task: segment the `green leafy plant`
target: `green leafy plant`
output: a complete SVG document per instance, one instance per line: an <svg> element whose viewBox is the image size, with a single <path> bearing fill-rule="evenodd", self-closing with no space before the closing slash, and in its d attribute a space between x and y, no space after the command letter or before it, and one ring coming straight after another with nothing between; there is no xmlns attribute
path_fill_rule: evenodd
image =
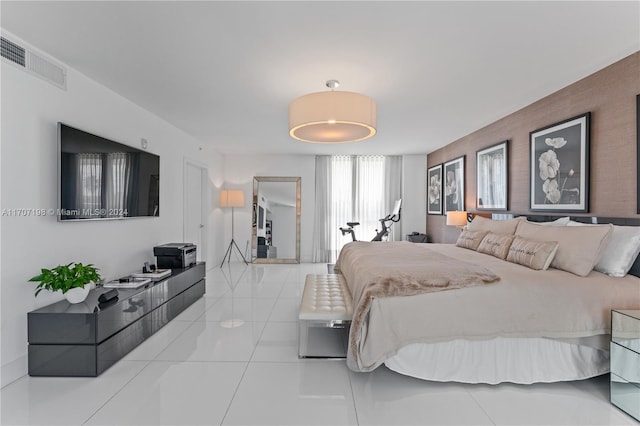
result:
<svg viewBox="0 0 640 426"><path fill-rule="evenodd" d="M52 291L60 290L63 294L73 288L82 287L92 281L96 283L100 282L101 278L97 271L99 270L91 264L84 265L81 263L72 263L65 265L60 265L52 269L41 268L41 274L33 277L28 281L33 282L39 282L36 288L35 297L44 289Z"/></svg>

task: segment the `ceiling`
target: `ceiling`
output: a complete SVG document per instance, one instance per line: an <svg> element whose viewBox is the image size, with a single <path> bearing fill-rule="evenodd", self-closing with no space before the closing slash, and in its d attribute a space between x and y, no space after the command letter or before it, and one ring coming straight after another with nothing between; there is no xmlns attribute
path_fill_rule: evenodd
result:
<svg viewBox="0 0 640 426"><path fill-rule="evenodd" d="M507 2L335 1L309 2L181 1L101 2L91 1L1 1L0 16L2 28L148 110L224 154L425 154L468 134L640 49L640 3L636 1L618 2ZM343 90L359 92L374 97L378 106L378 134L368 141L331 146L294 141L288 134L287 104L298 96L326 89L324 82L330 79L339 79Z"/></svg>

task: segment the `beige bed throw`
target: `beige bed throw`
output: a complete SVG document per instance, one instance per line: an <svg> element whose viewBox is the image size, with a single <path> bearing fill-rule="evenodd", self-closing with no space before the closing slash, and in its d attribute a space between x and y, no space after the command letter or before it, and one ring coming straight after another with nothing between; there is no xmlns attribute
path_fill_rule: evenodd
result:
<svg viewBox="0 0 640 426"><path fill-rule="evenodd" d="M367 338L362 332L366 327L369 311L375 298L407 296L497 282L501 279L490 270L471 263L464 262L408 242L353 242L344 246L337 261L335 269L347 277L347 283L352 294L354 303L354 313L350 332L347 364L353 371L364 371L359 359L359 349ZM396 336L388 336L390 340Z"/></svg>

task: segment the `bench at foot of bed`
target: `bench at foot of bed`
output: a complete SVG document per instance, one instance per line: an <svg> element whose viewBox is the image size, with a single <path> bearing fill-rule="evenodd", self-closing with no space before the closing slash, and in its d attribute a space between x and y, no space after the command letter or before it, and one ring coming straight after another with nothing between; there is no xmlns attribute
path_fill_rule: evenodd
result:
<svg viewBox="0 0 640 426"><path fill-rule="evenodd" d="M345 358L347 349L349 329L352 317L352 299L343 276L339 274L308 274L306 279L298 317L298 358Z"/></svg>

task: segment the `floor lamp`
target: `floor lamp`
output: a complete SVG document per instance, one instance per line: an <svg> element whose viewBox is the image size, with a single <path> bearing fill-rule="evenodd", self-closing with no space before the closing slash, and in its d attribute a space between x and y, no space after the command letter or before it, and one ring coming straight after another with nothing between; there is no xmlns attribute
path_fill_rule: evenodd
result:
<svg viewBox="0 0 640 426"><path fill-rule="evenodd" d="M245 321L243 319L235 317L234 305L236 297L234 297L234 293L235 289L247 270L247 267L244 268L239 276L234 279L233 274L232 267L228 264L227 268L223 268L221 268L222 273L231 291L231 316L229 319L221 320L219 324L224 328L236 328L241 326L245 324ZM228 275L224 270L227 269Z"/></svg>
<svg viewBox="0 0 640 426"><path fill-rule="evenodd" d="M234 207L244 207L244 192L241 190L221 190L220 194L219 203L220 207L231 207L232 211L232 238L225 255L220 266L222 268L225 260L230 261L233 247L237 250L245 264L249 264L248 263L236 243L234 237Z"/></svg>

